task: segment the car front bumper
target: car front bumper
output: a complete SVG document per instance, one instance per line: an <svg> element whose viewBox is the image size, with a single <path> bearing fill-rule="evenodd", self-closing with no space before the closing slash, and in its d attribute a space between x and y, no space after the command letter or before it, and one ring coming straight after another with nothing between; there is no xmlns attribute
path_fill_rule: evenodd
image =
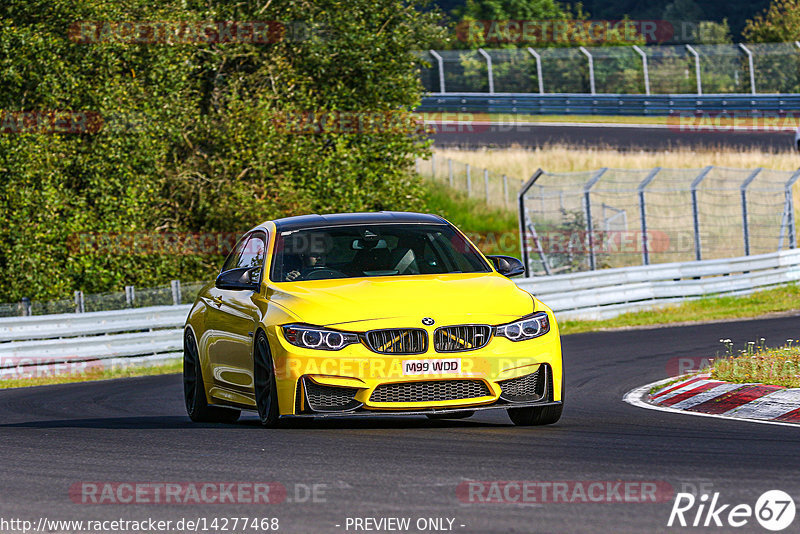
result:
<svg viewBox="0 0 800 534"><path fill-rule="evenodd" d="M287 342L277 327L268 332L276 373L276 381L281 416L327 417L365 415L398 415L441 414L451 412L537 406L560 403L562 399L562 361L560 340L557 327L553 321L551 332L531 340L515 342L496 336L482 349L452 353L437 353L431 347L426 353L411 355L394 355L378 354L361 345L351 345L339 351L324 351L299 348ZM458 374L403 375L403 360L442 360L460 358L461 370ZM514 379L522 380L537 373L538 389L529 396L504 394L503 385ZM320 388L325 391L347 395L335 407L309 401L310 397L320 399ZM379 390L397 390L404 393L399 400L375 394ZM412 400L407 392L418 386L425 394L425 400ZM480 393L463 395L452 394L451 390L463 387L473 392L478 386ZM437 391L449 391L447 395L437 395Z"/></svg>

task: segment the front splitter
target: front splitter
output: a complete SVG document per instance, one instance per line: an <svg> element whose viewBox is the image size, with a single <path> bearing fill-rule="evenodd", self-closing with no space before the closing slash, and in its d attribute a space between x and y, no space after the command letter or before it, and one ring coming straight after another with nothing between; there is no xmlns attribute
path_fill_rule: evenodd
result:
<svg viewBox="0 0 800 534"><path fill-rule="evenodd" d="M281 415L280 419L307 418L359 417L411 416L412 415L432 415L471 411L505 410L511 408L540 407L558 405L564 404L561 400L551 402L531 402L527 403L523 402L500 404L495 404L488 406L484 406L448 408L432 408L421 410L400 411L368 410L337 412L323 412L307 414L289 415Z"/></svg>

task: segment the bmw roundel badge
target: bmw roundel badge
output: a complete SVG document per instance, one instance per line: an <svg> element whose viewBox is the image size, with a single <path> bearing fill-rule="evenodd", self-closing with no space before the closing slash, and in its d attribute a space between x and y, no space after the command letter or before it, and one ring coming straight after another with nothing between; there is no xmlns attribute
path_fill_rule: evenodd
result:
<svg viewBox="0 0 800 534"><path fill-rule="evenodd" d="M422 319L422 324L428 326L430 326L434 324L435 323L434 319L433 319L429 317L426 317Z"/></svg>

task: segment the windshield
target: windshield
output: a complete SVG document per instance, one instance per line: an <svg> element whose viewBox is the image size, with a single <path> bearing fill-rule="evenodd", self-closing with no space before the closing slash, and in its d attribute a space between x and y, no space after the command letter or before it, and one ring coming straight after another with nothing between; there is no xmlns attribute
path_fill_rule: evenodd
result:
<svg viewBox="0 0 800 534"><path fill-rule="evenodd" d="M360 225L300 230L279 233L276 240L271 280L277 282L379 276L491 272L490 268L475 249L451 226L439 224L385 224L381 225Z"/></svg>

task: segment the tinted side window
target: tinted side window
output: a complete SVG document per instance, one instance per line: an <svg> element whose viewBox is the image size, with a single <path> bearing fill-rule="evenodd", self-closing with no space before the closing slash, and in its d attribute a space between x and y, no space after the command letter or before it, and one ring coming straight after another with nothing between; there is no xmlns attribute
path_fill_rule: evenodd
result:
<svg viewBox="0 0 800 534"><path fill-rule="evenodd" d="M248 239L237 260L236 267L245 267L250 268L263 266L265 247L265 236L261 233L255 233Z"/></svg>
<svg viewBox="0 0 800 534"><path fill-rule="evenodd" d="M246 237L243 237L236 245L226 259L220 272L224 272L234 268L237 266L243 250L248 240Z"/></svg>

